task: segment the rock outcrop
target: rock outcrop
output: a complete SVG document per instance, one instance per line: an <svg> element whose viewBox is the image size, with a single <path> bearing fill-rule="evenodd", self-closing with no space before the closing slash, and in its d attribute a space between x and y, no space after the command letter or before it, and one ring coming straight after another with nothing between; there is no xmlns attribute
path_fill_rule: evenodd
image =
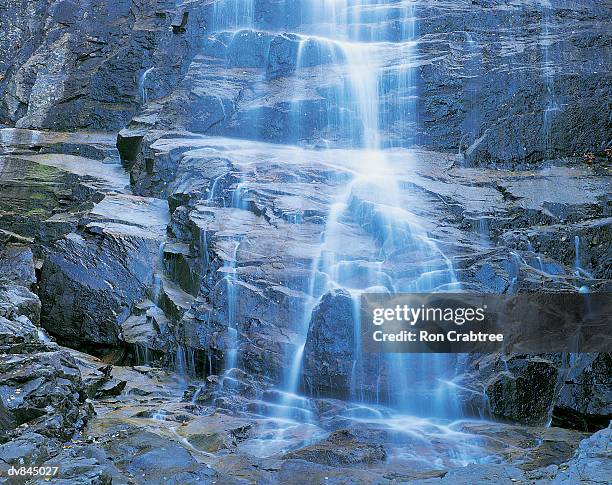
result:
<svg viewBox="0 0 612 485"><path fill-rule="evenodd" d="M88 213L89 220L82 233L71 233L57 242L46 259L42 268L40 294L43 305L43 325L63 340L75 344L83 342L111 347L119 342L120 326L130 315L133 304L144 299L153 284L160 243L165 239L165 227L167 220L167 207L164 201L108 194Z"/></svg>
<svg viewBox="0 0 612 485"><path fill-rule="evenodd" d="M557 426L565 426L586 431L592 431L606 427L612 419L610 404L612 400L611 392L612 360L611 355L606 353L598 354L581 354L572 357L560 391L559 397L556 401L552 417L553 424Z"/></svg>
<svg viewBox="0 0 612 485"><path fill-rule="evenodd" d="M118 129L126 124L146 98L147 89L145 72L149 69L158 43L171 43L172 32L168 30L175 11L175 3L161 0L84 4L67 0L33 2L24 1L13 2L2 10L2 30L6 33L0 46L2 60L0 66L0 119L20 127L56 129ZM169 64L168 71L174 70Z"/></svg>
<svg viewBox="0 0 612 485"><path fill-rule="evenodd" d="M37 296L30 291L34 274L34 262L31 251L22 238L14 234L3 232L0 244L0 298L0 451L4 467L22 464L25 456L38 462L46 456L49 448L56 448L83 428L91 410L85 403L86 396L79 369L69 352L46 339L38 326L41 306Z"/></svg>

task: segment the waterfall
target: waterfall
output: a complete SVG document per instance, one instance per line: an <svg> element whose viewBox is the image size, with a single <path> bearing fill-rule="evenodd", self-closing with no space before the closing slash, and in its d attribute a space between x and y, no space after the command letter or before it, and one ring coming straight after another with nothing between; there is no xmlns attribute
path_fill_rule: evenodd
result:
<svg viewBox="0 0 612 485"><path fill-rule="evenodd" d="M452 380L455 375L455 358L445 355L385 355L379 358L390 382L379 379L375 394L363 392L365 380L373 377L365 374L367 355L361 355L359 310L361 295L366 292L431 292L459 290L451 263L409 208L415 196L401 184L397 163L413 164L412 152L392 150L414 146L418 142L416 69L418 58L416 37L417 27L413 2L385 3L375 0L306 0L297 4L279 5L279 12L256 12L253 0L224 0L213 5L212 39L218 31L226 46L225 64L231 68L232 49L244 49L252 40L262 49L268 48L267 65L282 64L282 77L292 77L295 88L284 118L280 122L290 124L287 138L296 143L311 139L321 148L319 157L333 159L337 148L347 148L348 160L337 186L337 194L330 206L311 265L301 315L292 327L296 331L274 406L284 416L303 415L307 401L300 397L302 365L314 310L329 291L342 288L350 293L352 302L354 344L350 382L351 399L363 405L390 403L398 412L451 418L460 415ZM239 365L240 332L237 260L240 255L240 237L230 236L225 243L226 261L221 269L226 295L227 335L224 367L226 371ZM254 29L269 22L267 15L287 16L290 6L293 18L285 20L295 26L295 34L282 34ZM347 227L369 242L372 251L357 259L346 252ZM248 189L244 181L234 185L228 205L235 210L249 210ZM257 135L260 128L259 103L253 103L241 114L254 121L244 135ZM218 205L220 201L218 178L209 182L207 201L208 205ZM277 83L276 78L263 75L256 81L254 97L266 94L266 83ZM325 95L316 92L314 78L325 81ZM279 59L271 57L272 46L283 50ZM284 214L288 222L299 222L298 215ZM202 252L202 264L207 267L211 263ZM202 233L201 247L210 243ZM313 123L322 129L312 135ZM470 37L467 44L472 48L475 41Z"/></svg>
<svg viewBox="0 0 612 485"><path fill-rule="evenodd" d="M254 18L254 0L222 0L214 2L213 7L213 20L212 24L215 31L236 29L252 27Z"/></svg>
<svg viewBox="0 0 612 485"><path fill-rule="evenodd" d="M589 278L593 278L592 277L591 273L584 268L581 261L580 238L577 234L574 238L574 244L575 258L574 263L575 273L577 276L581 276Z"/></svg>
<svg viewBox="0 0 612 485"><path fill-rule="evenodd" d="M196 377L195 352L193 348L185 346L177 342L174 358L174 370L176 373L181 387L186 387L188 378Z"/></svg>
<svg viewBox="0 0 612 485"><path fill-rule="evenodd" d="M228 327L227 358L225 364L226 371L235 368L237 364L238 342L238 334L236 318L236 282L237 278L236 273L236 263L237 253L240 242L236 241L234 245L233 252L230 259L226 263L226 269L227 273L225 277L227 288L227 305Z"/></svg>
<svg viewBox="0 0 612 485"><path fill-rule="evenodd" d="M474 34L468 31L464 32L465 38L463 49L465 52L465 62L464 67L466 79L465 92L469 94L466 100L468 115L463 123L463 134L459 146L459 154L465 152L469 148L479 135L480 127L482 123L481 105L482 103L481 96L483 88L482 82L483 72L483 58L482 51Z"/></svg>
<svg viewBox="0 0 612 485"><path fill-rule="evenodd" d="M355 335L360 332L359 311L360 295L367 291L418 292L447 291L459 288L454 276L452 265L410 213L404 209L405 203L381 138L381 120L385 119L381 110L384 94L402 91L408 98L389 117L412 128L411 134L405 137L411 145L416 139L416 85L413 66L415 53L414 44L415 26L412 6L402 6L402 36L398 46L387 41L390 33L367 24L366 20L378 20L377 27L388 5L366 2L350 5L345 2L325 1L309 3L311 10L301 14L310 21L313 36L304 36L299 44L296 67L296 84L301 83L301 70L308 68L310 56L305 53L316 43L319 60L323 52L343 75L335 100L339 106L329 107L328 120L337 121L336 129L349 135L350 146L360 148L354 152L354 176L342 189L327 216L318 255L312 265L308 292L310 298L305 305L299 332L300 336L284 378L284 388L288 397L298 394L305 346L313 310L327 291L336 288L348 289L353 298ZM453 386L447 384L454 376L454 358L444 355L389 355L385 356L392 383L385 397L400 411L429 416L457 416L459 412ZM341 251L343 227L348 222L357 223L379 246L378 261L353 261L344 259ZM398 252L411 250L423 261L411 279L394 282L384 267ZM364 400L359 390L362 386L360 368L362 357L356 338L351 381L352 398L357 401ZM395 49L403 55L398 68L385 66L385 55L389 55L389 49ZM292 103L297 109L297 124L301 123L300 103L298 99ZM294 399L287 397L283 403L289 407Z"/></svg>

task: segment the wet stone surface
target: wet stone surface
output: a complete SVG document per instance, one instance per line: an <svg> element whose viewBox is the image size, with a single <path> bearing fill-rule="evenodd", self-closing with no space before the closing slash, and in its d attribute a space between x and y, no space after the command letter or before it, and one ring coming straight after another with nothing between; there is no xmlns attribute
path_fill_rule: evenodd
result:
<svg viewBox="0 0 612 485"><path fill-rule="evenodd" d="M118 2L18 1L3 9L0 45L0 121L15 127L0 127L0 472L12 465L62 464L58 483L388 484L393 483L603 483L610 475L610 355L464 355L406 362L359 355L351 311L360 291L601 292L611 291L609 132L604 108L609 98L609 9L600 2L485 1L393 3L351 8L350 19L307 2L165 1Z"/></svg>

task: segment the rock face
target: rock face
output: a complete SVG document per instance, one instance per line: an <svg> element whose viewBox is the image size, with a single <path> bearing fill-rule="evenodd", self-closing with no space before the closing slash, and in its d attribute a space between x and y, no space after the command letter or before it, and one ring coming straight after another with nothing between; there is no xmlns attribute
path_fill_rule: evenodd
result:
<svg viewBox="0 0 612 485"><path fill-rule="evenodd" d="M559 426L567 426L582 430L589 431L603 428L612 419L610 405L612 401L611 391L612 361L610 354L583 354L576 356L567 373L553 412L553 424Z"/></svg>
<svg viewBox="0 0 612 485"><path fill-rule="evenodd" d="M610 43L608 8L593 0L568 7L565 2L501 1L390 3L363 10L359 29L347 36L376 59L375 97L375 123L385 155L359 150L367 136L362 110L346 83L352 46L317 34L318 14L309 2L163 1L78 2L11 2L0 11L0 122L19 127L0 130L0 470L17 463L62 464L61 480L88 483L210 483L394 483L398 481L469 483L476 481L576 483L608 476L604 445L610 429L600 431L570 458L583 432L604 428L610 418L610 355L473 355L444 366L458 375L441 376L423 364L418 378L394 382L386 361L359 356L353 313L355 288L379 291L456 290L479 292L610 292L609 121L605 113L610 95L610 60L603 54ZM422 401L421 383L442 381L465 405L460 413L531 425L451 423L399 415L386 407L399 386L408 401ZM368 157L374 175L393 167L392 219L359 165ZM62 343L100 355L104 361L47 342L38 321ZM422 413L430 418L435 408L429 387ZM61 133L24 128L112 131ZM100 415L90 421L87 399L93 400ZM551 421L571 430L536 427ZM148 364L174 369L170 375ZM361 68L358 79L372 75Z"/></svg>
<svg viewBox="0 0 612 485"><path fill-rule="evenodd" d="M11 269L0 273L0 442L17 439L24 434L39 436L36 441L68 439L83 426L88 413L83 404L85 397L80 371L71 355L54 344L41 340L39 333L40 303L37 296L29 290L34 270L34 263L31 250L22 244L0 243L0 268ZM19 241L18 236L3 232L7 240ZM2 454L12 445L3 444Z"/></svg>
<svg viewBox="0 0 612 485"><path fill-rule="evenodd" d="M120 128L140 110L132 122L133 130L122 134L122 140L140 141L144 128L182 129L194 132L315 145L325 142L345 143L352 134L340 132L334 118L323 113L333 107L341 87L342 67L333 67L329 61L338 57L338 46L287 32L308 31L312 15L306 6L287 4L280 9L270 2L256 2L253 11L230 14L231 5L197 0L180 5L160 0L138 3L126 2L109 6L77 5L67 1L43 2L13 2L3 16L5 39L0 46L5 61L3 66L1 118L22 127L69 128ZM445 5L420 1L410 12L390 11L387 23L376 17L364 19L365 32L386 43L380 54L388 74L381 82L380 124L388 145L406 146L416 142L434 149L462 151L470 163L529 163L548 158L593 152L602 154L607 145L605 116L599 116L610 94L609 63L600 53L610 42L606 7L593 0L568 9L561 2L518 2L510 6L503 2ZM417 18L414 51L418 100L415 107L402 91L400 59L407 55L400 41L411 41L413 18ZM418 112L416 127L400 115L410 109ZM299 15L280 14L294 9ZM589 100L577 105L572 99Z"/></svg>
<svg viewBox="0 0 612 485"><path fill-rule="evenodd" d="M0 46L3 61L0 65L1 81L0 119L18 126L57 129L83 128L92 129L119 129L132 117L143 100L143 95L146 91L144 73L151 66L151 59L157 43L171 35L167 30L171 21L174 3L155 0L144 2L121 1L110 4L98 3L84 4L67 0L35 2L17 1L4 8L2 14L2 30L6 33Z"/></svg>
<svg viewBox="0 0 612 485"><path fill-rule="evenodd" d="M43 325L60 338L73 342L86 342L111 346L119 341L120 325L130 314L133 303L144 299L148 289L152 287L158 249L164 237L167 210L165 202L117 195L107 195L89 214L91 222L86 225L83 233L71 233L57 243L43 265L40 294L43 305Z"/></svg>

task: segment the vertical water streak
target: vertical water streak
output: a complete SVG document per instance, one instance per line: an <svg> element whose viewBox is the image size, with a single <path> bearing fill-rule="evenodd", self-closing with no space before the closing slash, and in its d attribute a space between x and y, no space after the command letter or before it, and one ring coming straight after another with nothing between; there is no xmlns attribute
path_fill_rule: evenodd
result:
<svg viewBox="0 0 612 485"><path fill-rule="evenodd" d="M232 252L224 264L225 281L226 285L227 313L228 326L227 331L227 345L226 358L224 364L226 372L237 367L238 363L239 341L239 335L237 323L237 302L238 292L237 283L238 279L237 272L237 264L238 252L241 241L240 239L231 241L233 245ZM233 191L231 203L232 208L237 209L246 210L247 206L247 202L246 197L248 190L244 183L239 182Z"/></svg>
<svg viewBox="0 0 612 485"><path fill-rule="evenodd" d="M545 95L543 118L543 127L545 156L550 158L554 156L554 148L552 145L552 122L555 115L559 110L555 87L554 70L554 61L551 56L551 47L552 43L550 27L553 22L552 7L550 0L542 0L541 5L542 25L541 29L542 33L540 42L542 47L542 73L544 81Z"/></svg>
<svg viewBox="0 0 612 485"><path fill-rule="evenodd" d="M154 69L154 67L150 67L144 71L140 77L139 82L139 89L141 97L143 104L146 104L148 101L148 89L146 85L147 79L148 74Z"/></svg>
<svg viewBox="0 0 612 485"><path fill-rule="evenodd" d="M254 0L222 0L213 2L213 14L212 31L233 30L244 28L251 28L254 24Z"/></svg>

